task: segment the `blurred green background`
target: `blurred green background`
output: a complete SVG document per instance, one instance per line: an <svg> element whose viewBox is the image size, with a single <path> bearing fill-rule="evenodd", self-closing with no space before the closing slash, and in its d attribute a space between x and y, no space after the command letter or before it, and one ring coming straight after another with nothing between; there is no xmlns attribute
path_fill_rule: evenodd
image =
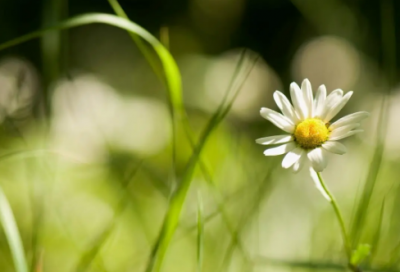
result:
<svg viewBox="0 0 400 272"><path fill-rule="evenodd" d="M345 271L346 261L338 224L329 204L316 189L307 171L295 174L280 167L281 157L264 157L262 146L256 144L254 139L277 134L279 130L259 116L261 106L277 109L271 96L276 89L288 94L289 84L309 78L314 90L323 83L329 92L337 88L354 91L353 97L338 117L360 110L370 111L371 117L361 125L366 132L345 140L349 152L342 156L332 156L324 177L341 206L354 248L359 243L372 244L372 253L362 265L364 271L400 271L400 190L399 186L400 132L398 125L400 101L397 73L400 2L392 0L372 1L350 0L124 0L119 3L130 19L147 30L167 47L178 64L182 79L182 93L187 119L172 121L167 89L126 31L105 24L91 24L59 32L48 32L39 38L0 51L0 184L11 205L20 234L29 271L41 272L88 271L145 271L175 192L183 190L185 177L190 181L181 213L177 212L179 224L168 246L160 271L180 272L193 271L275 271ZM33 31L53 26L73 16L96 12L115 14L108 0L74 0L12 1L0 0L0 44ZM192 148L223 101L229 101L231 78L242 88L228 113L208 138L193 176L188 169L190 158L197 158ZM16 271L6 234L0 231L0 272ZM192 131L192 144L188 136L188 125Z"/></svg>

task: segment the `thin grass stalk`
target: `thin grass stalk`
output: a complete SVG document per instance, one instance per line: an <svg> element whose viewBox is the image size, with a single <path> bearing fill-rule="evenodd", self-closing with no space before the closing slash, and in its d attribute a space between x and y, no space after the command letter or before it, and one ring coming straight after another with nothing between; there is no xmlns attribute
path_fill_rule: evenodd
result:
<svg viewBox="0 0 400 272"><path fill-rule="evenodd" d="M7 198L0 186L0 221L3 227L5 234L7 240L11 251L12 258L14 263L15 269L18 272L29 272L28 267L24 251L24 248L20 236L19 232L12 210Z"/></svg>
<svg viewBox="0 0 400 272"><path fill-rule="evenodd" d="M267 171L265 178L259 183L258 190L255 191L255 201L251 205L249 209L245 212L240 220L238 225L235 230L235 235L234 237L238 239L240 231L248 224L250 220L258 210L259 206L261 202L270 191L268 190L271 185L271 180L270 182L271 176L273 171L271 170L275 167L270 167ZM229 260L234 250L238 243L234 238L231 238L228 248L224 255L220 271L228 271L229 267ZM252 262L248 260L245 260L247 265Z"/></svg>
<svg viewBox="0 0 400 272"><path fill-rule="evenodd" d="M387 125L388 113L390 109L390 99L388 99L391 93L391 89L396 85L396 58L397 54L396 49L396 40L393 2L390 0L383 0L381 3L381 38L383 58L383 69L386 75L387 91L383 96L378 121L377 130L376 128L377 134L374 153L370 166L363 192L353 223L351 231L351 236L353 241L353 245L356 245L359 241L369 207L370 202L380 171L381 165L383 158L383 153L385 146L385 138L387 130Z"/></svg>
<svg viewBox="0 0 400 272"><path fill-rule="evenodd" d="M172 198L159 235L151 252L149 260L145 272L159 271L167 250L167 249L178 224L183 204L190 186L195 167L199 160L201 152L211 134L228 113L231 108L233 103L238 95L243 84L249 73L247 73L246 76L238 86L233 96L228 102L229 103L221 102L227 106L220 111L217 110L212 116L202 134L199 141L194 150L190 159L186 166L180 185L174 193Z"/></svg>
<svg viewBox="0 0 400 272"><path fill-rule="evenodd" d="M173 171L171 178L173 182L176 178L176 162L177 136L177 128L178 122L177 118L185 111L182 104L180 108L174 106L172 94L173 90L169 89L168 91L169 103L169 108L171 117L172 137L172 167ZM143 43L142 38L134 33L129 33L132 39L144 57L159 80L168 88L168 82L169 78L164 76L160 68L159 61L155 58L154 53L150 51L147 45ZM129 18L117 0L108 0L109 4L117 15L122 18L129 20ZM169 45L168 28L164 27L161 30L161 35L160 40L164 47L169 51Z"/></svg>

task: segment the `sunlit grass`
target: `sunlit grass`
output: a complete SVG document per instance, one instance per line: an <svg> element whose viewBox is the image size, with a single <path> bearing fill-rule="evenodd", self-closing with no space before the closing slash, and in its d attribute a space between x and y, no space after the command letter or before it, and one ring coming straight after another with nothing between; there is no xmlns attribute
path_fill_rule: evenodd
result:
<svg viewBox="0 0 400 272"><path fill-rule="evenodd" d="M107 159L84 164L52 149L48 128L51 124L51 95L46 93L46 124L23 132L23 138L30 144L16 144L10 140L9 151L0 154L4 170L2 181L5 194L0 194L0 216L7 244L0 242L0 250L5 253L0 265L6 271L26 272L52 271L58 267L59 271L263 271L345 271L348 265L340 236L340 230L327 203L319 196L307 174L292 175L280 169L279 160L264 160L253 141L263 129L260 124L234 120L229 114L244 84L259 58L245 50L241 53L222 100L210 115L203 113L199 114L185 105L180 72L176 61L164 44L142 27L131 21L117 1L108 0L116 15L102 14L86 14L70 18L50 28L33 32L0 45L0 51L37 38L44 38L44 44L48 34L96 23L105 24L127 31L133 40L132 51L137 47L165 88L168 100L172 138L170 145L155 155L144 157L116 147L108 138L104 140ZM393 226L398 226L397 217L399 196L391 194L392 187L398 190L398 185L384 182L385 178L396 177L399 171L384 159L384 134L389 105L385 97L380 108L376 140L373 146L358 141L354 141L372 154L372 158L359 158L366 176L352 180L351 190L360 184L359 196L352 195L350 201L341 195L344 191L334 187L343 203L345 222L351 222L350 235L351 245L347 245L349 259L359 244L371 244L371 254L354 271L399 271L400 243ZM395 54L393 33L383 31L386 65L389 74L396 70L392 59ZM53 57L43 52L45 65L52 82L61 76ZM344 186L342 180L349 181L350 176L336 174L329 177L329 183ZM342 157L334 166L351 169L348 157ZM389 30L392 23L389 15L383 23ZM303 12L307 11L298 1L294 1ZM9 183L8 178L17 180L17 184ZM384 5L385 14L391 14ZM29 193L20 193L21 187ZM29 218L24 215L30 210Z"/></svg>

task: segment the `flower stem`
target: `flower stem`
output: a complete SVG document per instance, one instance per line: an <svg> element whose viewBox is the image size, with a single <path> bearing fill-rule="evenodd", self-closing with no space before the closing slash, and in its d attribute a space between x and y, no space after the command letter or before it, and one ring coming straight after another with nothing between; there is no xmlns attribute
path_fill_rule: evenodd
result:
<svg viewBox="0 0 400 272"><path fill-rule="evenodd" d="M342 214L341 213L337 203L334 197L329 190L325 184L322 177L320 172L316 172L319 179L321 185L323 189L329 197L330 198L330 202L333 208L340 225L341 230L345 249L348 258L350 263L351 255L351 246L347 233ZM354 271L358 271L360 270L356 270Z"/></svg>

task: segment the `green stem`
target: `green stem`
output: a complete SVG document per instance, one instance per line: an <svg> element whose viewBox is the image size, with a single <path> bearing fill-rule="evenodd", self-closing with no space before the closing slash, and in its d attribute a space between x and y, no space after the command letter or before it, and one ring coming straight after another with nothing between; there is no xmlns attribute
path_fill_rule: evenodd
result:
<svg viewBox="0 0 400 272"><path fill-rule="evenodd" d="M320 172L316 172L319 179L321 185L326 194L330 197L330 202L333 208L340 225L341 230L345 249L348 258L350 263L351 255L351 245L347 233L342 214L341 213L337 203L334 197L329 190L324 182Z"/></svg>

